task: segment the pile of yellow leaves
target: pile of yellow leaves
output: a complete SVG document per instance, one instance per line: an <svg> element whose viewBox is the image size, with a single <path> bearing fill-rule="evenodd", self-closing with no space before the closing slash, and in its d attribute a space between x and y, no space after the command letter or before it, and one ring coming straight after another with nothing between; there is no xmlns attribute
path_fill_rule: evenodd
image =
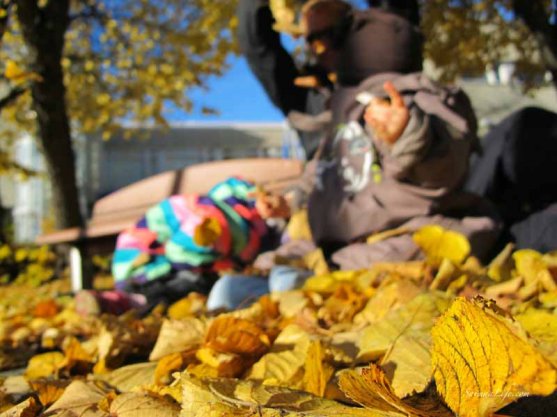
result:
<svg viewBox="0 0 557 417"><path fill-rule="evenodd" d="M0 392L2 416L243 416L465 416L526 415L519 407L544 400L536 396L551 396L557 387L557 253L544 254L508 247L486 267L469 255L470 246L464 237L431 225L413 235L426 256L424 261L376 264L368 270L327 273L310 278L301 290L269 294L245 309L214 315L205 310L204 297L194 292L167 309L157 307L148 317L138 318L133 312L121 316L79 317L69 297L44 298L32 305L1 308L1 364L5 370L14 365L8 359L23 352L41 352L24 359L27 365L23 375L4 377Z"/></svg>

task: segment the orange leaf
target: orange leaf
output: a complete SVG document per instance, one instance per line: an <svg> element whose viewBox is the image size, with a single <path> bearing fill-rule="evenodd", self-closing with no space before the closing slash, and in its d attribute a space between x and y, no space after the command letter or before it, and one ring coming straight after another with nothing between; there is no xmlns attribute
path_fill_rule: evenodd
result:
<svg viewBox="0 0 557 417"><path fill-rule="evenodd" d="M43 407L48 407L60 398L68 385L70 384L71 380L60 380L42 379L38 379L29 382L29 384L33 390L37 393L39 400Z"/></svg>
<svg viewBox="0 0 557 417"><path fill-rule="evenodd" d="M254 323L250 321L227 316L217 317L211 324L207 332L205 339L205 346L213 349L219 352L258 356L267 351L270 345L270 340L266 333L258 326Z"/></svg>
<svg viewBox="0 0 557 417"><path fill-rule="evenodd" d="M59 312L59 308L54 300L49 300L45 301L40 301L35 307L33 311L33 316L37 318L50 318L55 316Z"/></svg>

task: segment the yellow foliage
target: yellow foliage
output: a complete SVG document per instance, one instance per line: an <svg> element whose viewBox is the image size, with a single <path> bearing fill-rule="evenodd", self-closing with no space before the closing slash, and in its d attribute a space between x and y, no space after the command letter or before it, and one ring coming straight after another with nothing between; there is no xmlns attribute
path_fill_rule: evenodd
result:
<svg viewBox="0 0 557 417"><path fill-rule="evenodd" d="M337 402L316 397L311 394L283 387L269 386L264 385L257 381L247 380L201 378L195 378L182 373L183 398L182 405L182 415L191 417L224 416L231 417L235 416L242 417L254 416L273 417L332 416L353 417L392 417L392 415L379 411L364 410L344 405Z"/></svg>
<svg viewBox="0 0 557 417"><path fill-rule="evenodd" d="M130 392L138 387L147 386L154 383L156 367L158 366L156 362L145 362L124 366L107 373L99 375L95 375L95 380L104 381L121 392Z"/></svg>
<svg viewBox="0 0 557 417"><path fill-rule="evenodd" d="M557 371L529 342L519 327L509 320L490 308L489 304L478 301L468 301L459 297L437 322L432 331L433 342L432 361L437 388L447 404L454 412L463 417L477 417L490 416L499 409L523 396L551 394L556 388Z"/></svg>
<svg viewBox="0 0 557 417"><path fill-rule="evenodd" d="M446 258L456 264L461 264L470 253L470 245L466 237L459 233L445 229L437 225L430 225L420 228L413 236L413 240L423 251L429 260L436 263L440 262Z"/></svg>
<svg viewBox="0 0 557 417"><path fill-rule="evenodd" d="M169 354L187 351L198 347L202 344L206 329L206 323L202 320L193 317L182 320L165 320L162 325L155 345L153 348L149 357L150 360L157 360Z"/></svg>
<svg viewBox="0 0 557 417"><path fill-rule="evenodd" d="M514 249L514 244L509 243L505 247L491 262L488 267L488 276L495 281L503 281L507 280L511 278L511 271L514 266L514 263L512 257L512 253Z"/></svg>
<svg viewBox="0 0 557 417"><path fill-rule="evenodd" d="M304 390L313 394L319 397L323 397L329 380L334 372L334 367L325 361L325 352L321 342L318 340L312 340L308 349L304 370Z"/></svg>
<svg viewBox="0 0 557 417"><path fill-rule="evenodd" d="M198 313L202 312L205 308L206 296L198 293L192 292L185 297L171 305L168 309L167 313L170 318L176 320L182 319L193 316Z"/></svg>
<svg viewBox="0 0 557 417"><path fill-rule="evenodd" d="M165 107L170 106L191 112L194 105L189 96L194 87L206 87L209 77L222 74L227 67L229 55L237 52L236 37L232 35L236 25L236 1L215 3L209 3L204 0L194 0L184 3L178 0L167 0L156 2L125 0L117 5L103 0L92 5L87 2L71 1L68 15L80 17L71 22L64 34L63 55L61 59L68 110L72 126L79 132L98 132L107 139L115 134L122 120L133 120L140 123L151 122L165 126ZM34 55L30 53L34 48L25 42L15 8L10 8L14 18L7 19L8 26L2 40L1 60L6 63L5 75L13 84L41 81L39 75L24 69L33 66ZM23 116L31 113L33 106L31 98L22 96L9 106L14 110L3 112L4 127L7 121L17 126L17 132L25 131L35 134L35 121ZM58 21L51 15L59 12L56 8L44 6L39 15L50 21ZM39 6L48 5L48 0L39 0ZM0 12L5 13L7 8L1 7ZM96 14L104 16L99 20Z"/></svg>
<svg viewBox="0 0 557 417"><path fill-rule="evenodd" d="M524 249L518 251L513 254L513 258L515 261L517 274L524 278L526 285L538 285L548 291L552 291L557 289L557 285L554 280L548 268L548 266L543 256L539 253L533 250Z"/></svg>
<svg viewBox="0 0 557 417"><path fill-rule="evenodd" d="M37 355L31 358L25 372L25 377L29 380L44 378L55 376L65 361L65 356L59 352L50 352Z"/></svg>
<svg viewBox="0 0 557 417"><path fill-rule="evenodd" d="M543 310L530 308L523 313L516 316L517 320L528 333L533 340L534 344L541 353L557 368L557 314Z"/></svg>
<svg viewBox="0 0 557 417"><path fill-rule="evenodd" d="M260 380L267 385L280 385L301 388L303 369L306 363L307 357L311 343L310 335L296 325L290 325L283 330L276 339L270 352L261 357L252 367L248 374L248 378L253 379Z"/></svg>
<svg viewBox="0 0 557 417"><path fill-rule="evenodd" d="M430 332L435 320L449 306L450 298L438 293L425 293L414 297L411 301L397 309L392 310L380 320L374 322L362 330L358 345L359 349L358 362L364 362L380 359L381 366L385 369L390 369L391 382L395 393L402 398L414 392L422 392L430 382L432 377L431 356L431 339Z"/></svg>

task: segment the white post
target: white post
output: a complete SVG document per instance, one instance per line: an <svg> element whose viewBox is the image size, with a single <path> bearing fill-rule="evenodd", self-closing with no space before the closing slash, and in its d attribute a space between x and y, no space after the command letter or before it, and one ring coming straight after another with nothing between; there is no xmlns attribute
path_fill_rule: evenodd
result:
<svg viewBox="0 0 557 417"><path fill-rule="evenodd" d="M82 259L80 251L76 246L72 246L70 250L69 257L70 264L71 284L72 290L74 293L80 290L84 289L83 280L83 276Z"/></svg>

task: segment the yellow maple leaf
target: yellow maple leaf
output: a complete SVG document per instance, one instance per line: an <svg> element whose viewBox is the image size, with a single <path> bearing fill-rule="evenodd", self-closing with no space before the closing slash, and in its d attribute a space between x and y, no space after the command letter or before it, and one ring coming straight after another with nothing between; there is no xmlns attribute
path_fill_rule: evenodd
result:
<svg viewBox="0 0 557 417"><path fill-rule="evenodd" d="M514 264L512 257L512 253L514 249L515 245L509 242L505 247L489 264L487 273L489 277L495 281L505 281L511 279L511 274L512 268Z"/></svg>
<svg viewBox="0 0 557 417"><path fill-rule="evenodd" d="M172 304L167 311L167 315L172 319L176 320L181 319L192 316L204 310L206 300L206 296L196 292L192 292L185 297Z"/></svg>
<svg viewBox="0 0 557 417"><path fill-rule="evenodd" d="M334 368L325 361L325 352L321 343L319 340L313 340L310 345L306 356L304 378L304 390L320 397L323 397L329 380L334 372Z"/></svg>
<svg viewBox="0 0 557 417"><path fill-rule="evenodd" d="M32 357L29 362L25 373L26 379L31 380L56 375L62 365L65 361L65 356L59 352L50 352L41 354Z"/></svg>
<svg viewBox="0 0 557 417"><path fill-rule="evenodd" d="M106 382L121 392L129 392L139 387L148 385L154 383L154 376L157 365L157 362L146 362L123 366L106 374L95 375L95 379Z"/></svg>
<svg viewBox="0 0 557 417"><path fill-rule="evenodd" d="M447 404L454 412L463 417L480 417L489 416L499 409L523 396L538 395L548 395L555 391L557 374L555 369L527 340L521 328L499 313L496 308L480 300L470 301L459 297L437 322L432 331L433 342L432 361L437 388Z"/></svg>
<svg viewBox="0 0 557 417"><path fill-rule="evenodd" d="M528 249L524 249L514 252L513 257L515 264L516 272L525 279L525 285L538 285L544 288L548 291L552 291L557 289L557 285L554 280L549 270L543 255L536 251Z"/></svg>
<svg viewBox="0 0 557 417"><path fill-rule="evenodd" d="M425 254L427 258L433 262L439 262L445 258L456 264L461 264L470 253L470 244L465 236L457 232L445 229L438 225L428 225L421 228L413 234L413 240L422 250Z"/></svg>
<svg viewBox="0 0 557 417"><path fill-rule="evenodd" d="M293 387L301 387L301 377L306 361L311 341L309 334L296 325L289 325L279 334L270 351L259 359L252 367L247 374L247 378L261 380L267 385L279 385Z"/></svg>
<svg viewBox="0 0 557 417"><path fill-rule="evenodd" d="M544 310L531 308L516 316L516 318L526 331L531 338L534 339L536 348L557 368L557 314Z"/></svg>
<svg viewBox="0 0 557 417"><path fill-rule="evenodd" d="M160 332L154 347L149 357L150 360L157 360L169 354L173 353L186 351L197 347L202 344L204 335L206 330L206 323L199 319L191 317L183 320L165 320L162 325Z"/></svg>
<svg viewBox="0 0 557 417"><path fill-rule="evenodd" d="M440 293L425 293L414 297L411 301L397 309L391 311L381 319L363 329L358 344L359 349L358 362L364 362L381 358L381 366L385 369L389 369L391 384L396 395L402 398L414 392L423 392L432 379L431 358L431 340L430 331L436 318L448 307L450 298Z"/></svg>

